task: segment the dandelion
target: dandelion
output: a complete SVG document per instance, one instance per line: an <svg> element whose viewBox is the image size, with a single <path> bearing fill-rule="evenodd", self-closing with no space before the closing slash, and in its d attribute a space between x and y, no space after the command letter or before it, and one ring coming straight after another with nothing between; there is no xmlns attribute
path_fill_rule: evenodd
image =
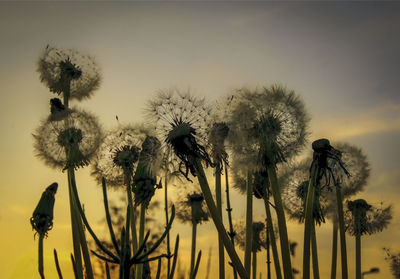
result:
<svg viewBox="0 0 400 279"><path fill-rule="evenodd" d="M37 156L45 162L50 167L63 169L84 167L88 165L90 160L95 154L102 140L102 134L101 129L96 117L89 113L82 110L72 109L68 115L57 121L50 116L38 127L33 135L34 139L34 146Z"/></svg>
<svg viewBox="0 0 400 279"><path fill-rule="evenodd" d="M44 279L43 258L43 238L47 235L48 231L52 229L53 225L53 216L55 199L55 195L57 191L58 185L57 183L53 183L45 189L41 197L37 206L36 207L30 220L32 227L36 232L39 236L39 243L38 256L39 260L38 263L38 267L39 273L42 279Z"/></svg>
<svg viewBox="0 0 400 279"><path fill-rule="evenodd" d="M395 279L400 279L400 253L392 253L390 249L388 248L383 248L386 254L385 260L389 261L390 266L390 270Z"/></svg>
<svg viewBox="0 0 400 279"><path fill-rule="evenodd" d="M233 97L231 113L228 122L230 130L229 140L232 151L236 154L240 154L247 158L247 160L240 160L243 164L243 169L249 171L260 170L266 170L274 199L277 212L279 228L281 235L281 248L283 257L285 278L292 278L288 239L284 213L280 194L276 179L276 168L277 164L288 161L289 159L298 154L306 142L308 123L309 119L305 110L304 105L300 98L292 91L290 91L279 85L273 85L273 86L252 91L246 88L239 90ZM251 196L252 188L247 189L247 203L250 211ZM245 257L247 260L247 267L249 267L249 257ZM250 186L249 178L247 184ZM251 224L250 219L247 223Z"/></svg>
<svg viewBox="0 0 400 279"><path fill-rule="evenodd" d="M156 130L159 135L172 149L180 161L179 166L179 170L186 179L190 181L189 174L197 176L211 216L223 241L228 253L231 257L232 262L242 276L246 276L242 266L224 227L217 208L214 202L202 164L203 163L207 166L215 166L207 152L207 125L210 114L210 110L203 99L199 99L192 96L188 93L183 94L176 90L169 91L161 91L155 99L149 102L148 113L153 122L155 122Z"/></svg>
<svg viewBox="0 0 400 279"><path fill-rule="evenodd" d="M365 234L373 234L381 231L386 228L389 224L392 217L392 206L377 208L369 204L363 199L358 199L353 201L348 201L347 204L348 209L346 217L346 229L351 235L355 236L356 242L356 278L361 279L361 236Z"/></svg>
<svg viewBox="0 0 400 279"><path fill-rule="evenodd" d="M37 71L39 72L41 81L49 88L51 92L58 94L63 94L64 98L80 100L90 98L95 90L99 87L100 81L101 79L98 66L92 57L87 55L84 55L72 49L58 49L54 47L47 46L39 59ZM68 108L68 99L65 104Z"/></svg>

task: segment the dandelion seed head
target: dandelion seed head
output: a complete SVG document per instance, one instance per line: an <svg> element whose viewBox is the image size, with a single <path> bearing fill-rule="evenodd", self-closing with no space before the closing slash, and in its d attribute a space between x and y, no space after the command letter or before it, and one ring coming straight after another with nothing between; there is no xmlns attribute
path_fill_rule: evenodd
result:
<svg viewBox="0 0 400 279"><path fill-rule="evenodd" d="M254 252L258 252L266 248L266 233L265 226L264 222L261 222L257 221L252 223L252 251ZM245 222L243 221L237 221L234 223L234 227L237 234L236 233L235 239L240 247L243 251L245 249L246 237L246 229Z"/></svg>
<svg viewBox="0 0 400 279"><path fill-rule="evenodd" d="M345 228L350 234L355 235L374 234L381 231L386 228L389 224L392 218L392 206L383 207L383 203L379 208L368 204L364 199L358 199L351 201L347 201L347 209L348 209L345 213Z"/></svg>
<svg viewBox="0 0 400 279"><path fill-rule="evenodd" d="M92 165L92 174L100 184L103 177L107 180L107 185L115 187L119 187L131 181L135 170L137 166L142 149L142 145L148 136L152 135L151 128L138 124L136 125L121 125L109 131L103 141ZM150 151L146 153L145 158L149 163L148 167L153 171L156 172L159 161L157 151L152 155ZM147 146L146 148L151 148L151 146Z"/></svg>
<svg viewBox="0 0 400 279"><path fill-rule="evenodd" d="M99 86L101 78L97 64L92 57L81 54L75 50L71 49L56 49L58 48L48 46L39 58L37 71L39 72L41 81L49 88L51 92L59 94L64 93L70 86L70 98L80 100L91 97L93 93Z"/></svg>
<svg viewBox="0 0 400 279"><path fill-rule="evenodd" d="M50 116L37 128L33 135L34 139L34 147L36 155L44 161L47 166L64 169L70 167L78 168L87 165L96 152L102 140L102 132L96 117L89 113L78 109L71 109L69 113L60 118L54 118Z"/></svg>
<svg viewBox="0 0 400 279"><path fill-rule="evenodd" d="M177 199L175 203L176 209L176 217L183 223L201 223L205 222L209 220L209 213L206 207L203 195L200 188L198 184L194 184L190 186L192 187L186 189L178 194Z"/></svg>

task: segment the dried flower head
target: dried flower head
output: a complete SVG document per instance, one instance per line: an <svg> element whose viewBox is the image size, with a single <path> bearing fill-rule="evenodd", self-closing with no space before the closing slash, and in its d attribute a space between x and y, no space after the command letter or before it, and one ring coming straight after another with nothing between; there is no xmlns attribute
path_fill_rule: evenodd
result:
<svg viewBox="0 0 400 279"><path fill-rule="evenodd" d="M240 89L233 97L231 113L228 122L230 133L229 140L234 153L245 154L251 154L245 169L249 168L249 164L254 164L250 160L254 160L257 156L258 165L262 167L273 166L290 158L300 152L301 148L305 145L309 118L306 113L303 102L293 91L289 91L283 87L278 85L273 86L252 91L248 89Z"/></svg>
<svg viewBox="0 0 400 279"><path fill-rule="evenodd" d="M369 164L366 157L363 153L361 149L353 145L346 143L335 143L334 145L337 150L340 150L341 154L341 160L345 168L350 174L350 176L345 176L345 179L341 179L342 195L347 198L363 190L369 176L370 172ZM336 164L333 171L338 178L343 172L339 164Z"/></svg>
<svg viewBox="0 0 400 279"><path fill-rule="evenodd" d="M363 199L359 199L352 201L348 201L347 204L348 210L345 217L346 229L350 234L355 235L373 234L381 231L386 228L389 224L392 217L392 206L390 205L384 208L383 207L377 208L369 204Z"/></svg>
<svg viewBox="0 0 400 279"><path fill-rule="evenodd" d="M98 67L92 57L81 54L75 50L71 49L58 49L54 47L47 46L43 53L39 58L37 71L40 73L40 79L50 90L52 92L59 94L69 91L69 98L80 100L91 97L93 93L99 86L101 78Z"/></svg>
<svg viewBox="0 0 400 279"><path fill-rule="evenodd" d="M187 92L181 93L176 89L165 91L160 91L157 97L149 102L148 111L149 116L155 125L156 132L173 150L175 154L180 160L179 171L189 180L189 172L196 177L196 172L193 164L194 160L199 159L209 165L213 165L209 156L206 150L206 135L208 119L210 115L210 109L206 104L204 99L199 99L192 96ZM184 165L185 169L181 170Z"/></svg>
<svg viewBox="0 0 400 279"><path fill-rule="evenodd" d="M390 270L392 274L395 279L400 279L400 253L394 253L388 248L383 248L386 254L385 260L389 262L390 266Z"/></svg>
<svg viewBox="0 0 400 279"><path fill-rule="evenodd" d="M194 224L194 223L198 224L209 220L209 214L205 204L204 197L200 188L198 185L194 184L194 189L191 184L191 188L179 193L175 204L176 208L176 217L183 223L190 223Z"/></svg>
<svg viewBox="0 0 400 279"><path fill-rule="evenodd" d="M150 129L142 125L122 125L108 132L101 145L92 166L92 174L100 184L103 177L107 180L107 185L116 186L116 187L132 183L134 173L141 157L143 163L147 163L144 166L149 169L151 173L156 174L159 161L158 152L158 148L150 142L145 148L151 150L141 153L143 146L142 146L148 136L152 136Z"/></svg>
<svg viewBox="0 0 400 279"><path fill-rule="evenodd" d="M53 183L45 189L41 197L37 206L36 207L30 220L32 227L39 235L43 236L47 236L47 232L52 229L53 225L53 216L55 199L55 195L57 191L58 185L57 183Z"/></svg>
<svg viewBox="0 0 400 279"><path fill-rule="evenodd" d="M257 252L261 251L262 248L266 248L266 235L265 224L262 222L253 222L252 227L252 250L253 252ZM246 249L245 248L246 231L245 222L241 221L237 222L236 221L236 226L235 226L237 234L235 239L242 250Z"/></svg>
<svg viewBox="0 0 400 279"><path fill-rule="evenodd" d="M309 183L309 168L311 160L310 158L292 166L288 167L283 170L279 177L280 185L282 185L281 192L283 204L290 218L298 220L299 222L303 222L305 217L305 203L306 201ZM326 209L331 203L331 199L334 195L329 195L327 188L315 187L315 198L313 204L314 205L313 212L313 217L316 223L320 225L322 221L325 222Z"/></svg>
<svg viewBox="0 0 400 279"><path fill-rule="evenodd" d="M96 117L89 113L82 110L75 109L71 109L69 113L64 117L60 118L49 117L38 127L33 135L34 139L34 146L36 154L39 158L43 159L45 163L51 167L66 169L70 167L76 168L88 165L90 160L97 150L102 140L102 132Z"/></svg>

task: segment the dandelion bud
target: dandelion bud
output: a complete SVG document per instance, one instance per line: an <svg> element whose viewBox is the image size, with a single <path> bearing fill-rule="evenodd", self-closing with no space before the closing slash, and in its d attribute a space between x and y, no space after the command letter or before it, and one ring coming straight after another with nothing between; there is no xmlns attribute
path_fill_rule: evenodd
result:
<svg viewBox="0 0 400 279"><path fill-rule="evenodd" d="M54 183L49 186L45 190L42 195L37 206L36 207L30 220L33 229L40 235L47 235L47 232L52 229L53 223L53 214L55 199L55 195L57 191L58 185L57 183Z"/></svg>

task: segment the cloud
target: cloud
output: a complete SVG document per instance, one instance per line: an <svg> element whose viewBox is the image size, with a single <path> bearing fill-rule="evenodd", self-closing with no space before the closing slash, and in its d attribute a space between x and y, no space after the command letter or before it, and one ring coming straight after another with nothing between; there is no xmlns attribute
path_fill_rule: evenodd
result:
<svg viewBox="0 0 400 279"><path fill-rule="evenodd" d="M325 118L315 119L313 127L315 132L314 135L332 138L337 140L340 139L347 139L353 137L371 134L400 131L400 105L387 105L371 110L365 111L358 115L346 115L338 116L333 119L323 119Z"/></svg>

